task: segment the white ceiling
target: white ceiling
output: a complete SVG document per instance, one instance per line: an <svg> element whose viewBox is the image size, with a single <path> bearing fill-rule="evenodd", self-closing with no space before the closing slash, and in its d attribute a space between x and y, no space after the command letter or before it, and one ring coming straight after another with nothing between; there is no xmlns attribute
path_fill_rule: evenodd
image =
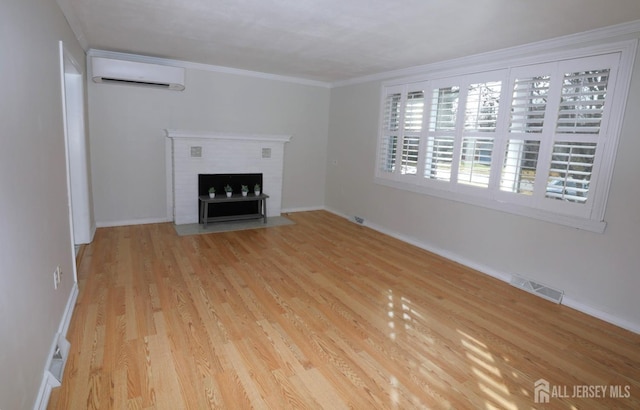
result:
<svg viewBox="0 0 640 410"><path fill-rule="evenodd" d="M303 0L57 0L80 42L84 48L122 52L214 65L331 83L529 43L640 19L640 0Z"/></svg>

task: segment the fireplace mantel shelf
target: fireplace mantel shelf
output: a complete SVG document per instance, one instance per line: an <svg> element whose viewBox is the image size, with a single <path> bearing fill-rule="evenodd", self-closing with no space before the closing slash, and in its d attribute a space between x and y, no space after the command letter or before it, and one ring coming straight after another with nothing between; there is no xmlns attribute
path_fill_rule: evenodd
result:
<svg viewBox="0 0 640 410"><path fill-rule="evenodd" d="M209 139L222 140L245 141L277 142L286 143L291 141L292 136L288 135L258 134L247 134L223 132L211 132L187 130L165 129L167 138L178 139L184 138L185 139Z"/></svg>

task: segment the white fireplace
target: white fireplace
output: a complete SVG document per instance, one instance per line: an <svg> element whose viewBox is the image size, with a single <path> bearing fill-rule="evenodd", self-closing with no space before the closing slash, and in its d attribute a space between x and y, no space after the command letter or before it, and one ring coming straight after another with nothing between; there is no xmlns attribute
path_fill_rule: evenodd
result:
<svg viewBox="0 0 640 410"><path fill-rule="evenodd" d="M280 135L215 133L167 129L167 150L166 154L167 168L167 208L171 219L178 225L198 222L198 174L220 174L263 173L263 192L269 196L268 205L268 217L279 216L281 212L284 160L284 144L291 140L291 136Z"/></svg>

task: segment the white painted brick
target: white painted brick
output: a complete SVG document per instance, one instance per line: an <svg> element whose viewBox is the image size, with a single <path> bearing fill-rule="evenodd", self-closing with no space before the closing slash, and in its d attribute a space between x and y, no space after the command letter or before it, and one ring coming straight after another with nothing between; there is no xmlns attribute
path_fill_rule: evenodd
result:
<svg viewBox="0 0 640 410"><path fill-rule="evenodd" d="M263 173L263 192L270 196L267 205L268 216L280 216L281 209L284 157L284 141L267 141L269 136L259 136L258 140L249 136L234 135L232 138L224 135L200 135L192 138L188 137L172 138L172 163L166 165L172 169L172 183L168 182L168 186L173 186L173 192L169 194L173 197L174 215L174 223L179 224L198 223L197 203L197 186L198 174L237 173ZM190 146L202 146L202 157L193 159L190 155ZM271 158L262 158L262 148L271 148Z"/></svg>

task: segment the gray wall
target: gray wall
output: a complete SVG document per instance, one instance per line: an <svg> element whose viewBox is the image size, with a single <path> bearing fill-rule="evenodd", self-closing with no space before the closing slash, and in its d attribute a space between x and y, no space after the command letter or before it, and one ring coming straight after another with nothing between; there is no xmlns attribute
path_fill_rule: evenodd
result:
<svg viewBox="0 0 640 410"><path fill-rule="evenodd" d="M285 145L284 183L282 209L318 208L323 206L326 169L326 153L328 129L329 89L286 82L192 69L186 71L186 89L181 92L108 84L89 83L90 137L94 203L96 223L100 226L163 220L167 217L166 200L165 128L219 132L280 134L293 135L293 140Z"/></svg>
<svg viewBox="0 0 640 410"><path fill-rule="evenodd" d="M187 73L187 91L175 92L89 83L92 169L96 221L101 224L166 218L164 128L280 134L293 134L293 142L286 145L283 208L296 209L326 207L346 215L358 215L380 228L498 275L517 273L563 289L575 304L639 328L640 253L637 246L640 235L640 184L636 183L640 172L638 128L640 124L640 64L636 64L606 217L609 226L602 235L373 184L378 112L379 82L329 89L190 69ZM58 40L63 40L81 65L85 56L54 1L23 0L0 2L0 71L5 79L0 104L0 214L3 218L0 233L0 369L0 409L32 408L41 382L47 356L73 286L72 273L73 256L69 227L58 47ZM58 264L65 274L60 288L54 291L52 273Z"/></svg>
<svg viewBox="0 0 640 410"><path fill-rule="evenodd" d="M515 273L564 290L566 303L635 330L640 331L640 299L636 296L640 285L640 214L638 205L640 201L640 162L637 157L640 150L640 115L640 60L637 57L605 219L608 224L604 234L593 233L474 206L378 185L373 182L375 166L380 87L379 81L333 89L331 95L326 206L335 212L349 216L359 216L376 228L410 241L498 277L503 277Z"/></svg>
<svg viewBox="0 0 640 410"><path fill-rule="evenodd" d="M73 255L69 225L58 45L58 40L63 40L79 64L84 65L84 55L55 1L36 0L0 1L0 72L4 78L0 98L0 137L3 145L0 151L0 254L0 345L0 409L26 409L32 407L39 389L48 355L73 285ZM58 264L63 270L63 280L57 291L53 286L53 271Z"/></svg>

